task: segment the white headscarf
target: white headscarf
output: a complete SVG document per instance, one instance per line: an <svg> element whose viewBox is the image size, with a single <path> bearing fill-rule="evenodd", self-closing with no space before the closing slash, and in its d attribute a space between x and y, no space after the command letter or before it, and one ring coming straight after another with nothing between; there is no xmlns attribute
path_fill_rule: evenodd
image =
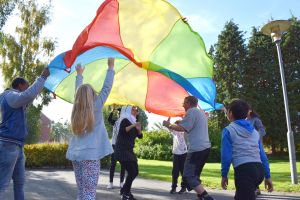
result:
<svg viewBox="0 0 300 200"><path fill-rule="evenodd" d="M122 120L126 118L127 119L133 124L137 123L136 122L136 117L131 114L132 108L134 106L122 106L119 119L116 121L115 126L116 132L119 133L120 125L122 121Z"/></svg>

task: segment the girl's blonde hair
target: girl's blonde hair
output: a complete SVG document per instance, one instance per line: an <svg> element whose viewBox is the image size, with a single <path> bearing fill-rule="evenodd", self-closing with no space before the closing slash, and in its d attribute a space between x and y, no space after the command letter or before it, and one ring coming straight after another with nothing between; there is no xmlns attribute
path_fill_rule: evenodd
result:
<svg viewBox="0 0 300 200"><path fill-rule="evenodd" d="M78 135L79 136L92 131L93 129L95 119L94 118L94 106L95 92L91 85L87 84L83 84L77 89L74 103L71 116L71 124L72 130L74 135Z"/></svg>

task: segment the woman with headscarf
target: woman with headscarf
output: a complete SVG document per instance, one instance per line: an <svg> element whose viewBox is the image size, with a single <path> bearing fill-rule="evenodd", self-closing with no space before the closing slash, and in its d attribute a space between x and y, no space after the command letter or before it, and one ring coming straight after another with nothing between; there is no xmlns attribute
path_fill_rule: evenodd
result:
<svg viewBox="0 0 300 200"><path fill-rule="evenodd" d="M134 196L132 195L131 190L132 183L138 174L138 165L136 156L133 151L135 143L135 139L143 137L141 130L141 126L140 122L137 122L137 116L139 112L138 108L135 106L123 106L121 111L120 118L117 120L116 125L119 129L115 149L115 159L119 161L122 167L127 171L127 175L125 183L121 189L120 192L122 196L122 200L135 200Z"/></svg>

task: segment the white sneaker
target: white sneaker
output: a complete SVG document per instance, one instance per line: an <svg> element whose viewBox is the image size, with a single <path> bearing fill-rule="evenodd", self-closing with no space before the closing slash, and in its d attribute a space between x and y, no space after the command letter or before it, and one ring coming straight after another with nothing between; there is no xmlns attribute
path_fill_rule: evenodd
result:
<svg viewBox="0 0 300 200"><path fill-rule="evenodd" d="M113 189L113 183L111 182L107 185L107 189Z"/></svg>
<svg viewBox="0 0 300 200"><path fill-rule="evenodd" d="M123 188L124 183L122 182L120 182L120 188Z"/></svg>

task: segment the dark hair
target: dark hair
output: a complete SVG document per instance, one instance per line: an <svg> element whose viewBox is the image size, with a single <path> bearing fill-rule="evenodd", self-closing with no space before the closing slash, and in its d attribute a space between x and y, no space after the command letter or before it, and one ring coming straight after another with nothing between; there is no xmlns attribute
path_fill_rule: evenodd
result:
<svg viewBox="0 0 300 200"><path fill-rule="evenodd" d="M237 99L239 100L234 100L230 103L228 107L228 111L231 111L235 120L244 119L247 117L247 114L249 110L249 106L247 102L243 100Z"/></svg>
<svg viewBox="0 0 300 200"><path fill-rule="evenodd" d="M13 89L18 89L19 85L22 84L22 85L27 83L27 82L24 78L20 77L18 77L13 80L11 85Z"/></svg>
<svg viewBox="0 0 300 200"><path fill-rule="evenodd" d="M258 112L257 114L256 111L253 109L251 104L247 104L249 105L249 110L251 110L249 113L251 118L255 118L255 117L259 118Z"/></svg>
<svg viewBox="0 0 300 200"><path fill-rule="evenodd" d="M192 96L188 96L184 98L186 99L185 100L189 103L190 103L191 106L197 106L198 104L198 99L196 97Z"/></svg>
<svg viewBox="0 0 300 200"><path fill-rule="evenodd" d="M252 109L251 108L252 111L250 113L251 118L255 118L255 117L259 118L259 115Z"/></svg>

